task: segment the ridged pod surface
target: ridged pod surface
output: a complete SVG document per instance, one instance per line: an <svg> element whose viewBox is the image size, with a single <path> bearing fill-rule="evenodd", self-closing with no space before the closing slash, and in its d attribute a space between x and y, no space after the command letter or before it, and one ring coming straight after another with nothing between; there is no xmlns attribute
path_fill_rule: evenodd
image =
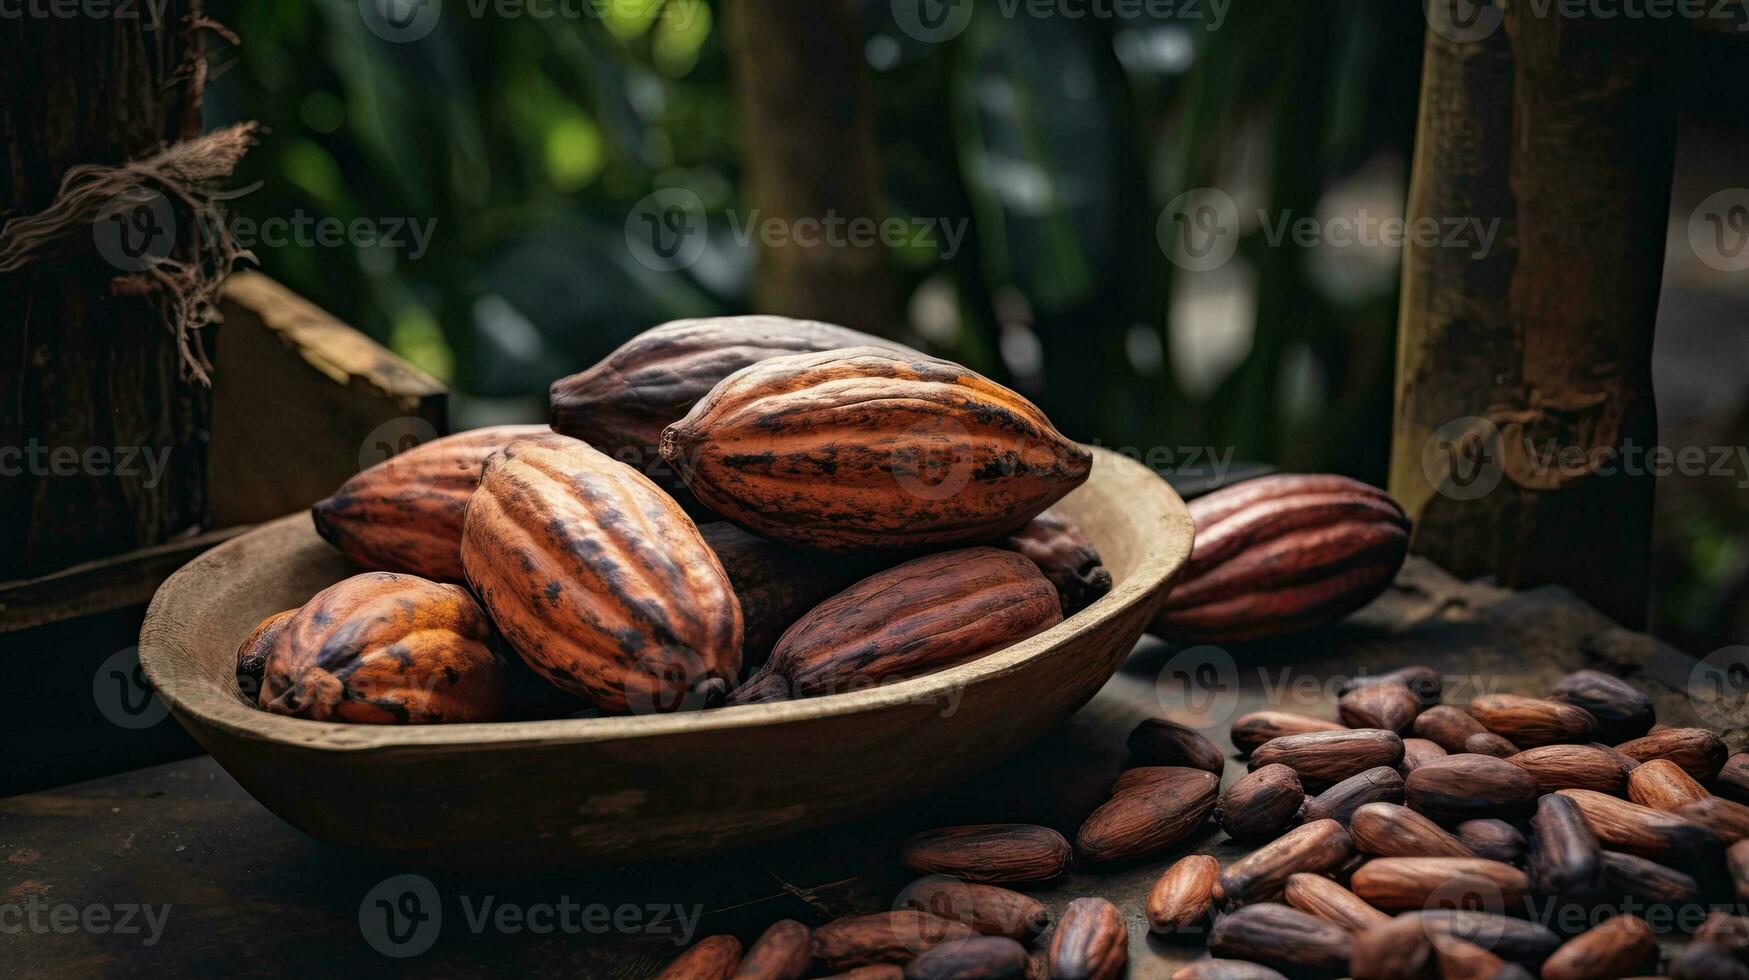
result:
<svg viewBox="0 0 1749 980"><path fill-rule="evenodd" d="M674 321L642 332L587 370L552 383L550 393L553 430L581 439L624 463L654 462L663 429L685 416L718 382L747 366L776 356L870 346L909 351L902 345L844 327L813 321L759 315Z"/></svg>
<svg viewBox="0 0 1749 980"><path fill-rule="evenodd" d="M1366 605L1389 585L1406 557L1410 525L1401 507L1381 490L1339 475L1283 475L1254 479L1197 499L1188 505L1197 529L1192 556L1150 631L1177 642L1218 643L1256 639L1314 628L1333 622Z"/></svg>
<svg viewBox="0 0 1749 980"><path fill-rule="evenodd" d="M478 484L484 460L511 440L548 431L544 426L493 426L440 438L401 453L356 474L329 497L312 506L312 515L318 532L354 563L365 569L408 573L439 581L461 582L463 574L458 550L466 505Z"/></svg>
<svg viewBox="0 0 1749 980"><path fill-rule="evenodd" d="M510 644L539 675L608 712L649 712L701 706L718 698L736 678L741 659L742 616L726 572L690 518L650 480L575 439L552 433L513 442L488 460L481 483L467 510L461 554L467 579Z"/></svg>
<svg viewBox="0 0 1749 980"><path fill-rule="evenodd" d="M1062 436L1037 407L1019 395L959 365L933 358L865 348L771 358L728 377L662 435L661 452L704 505L765 537L824 550L899 551L994 540L1017 531L1089 476L1091 453Z"/></svg>
<svg viewBox="0 0 1749 980"><path fill-rule="evenodd" d="M1047 509L1018 531L999 542L998 546L1021 554L1032 560L1057 589L1065 618L1083 609L1111 590L1113 581L1094 545L1069 519L1054 510Z"/></svg>
<svg viewBox="0 0 1749 980"><path fill-rule="evenodd" d="M1031 561L1017 554L985 546L945 552L909 561L867 578L820 604L785 632L765 665L729 697L732 703L755 703L861 690L895 678L908 678L941 670L985 655L1049 628L1062 620L1057 592Z"/></svg>
<svg viewBox="0 0 1749 980"><path fill-rule="evenodd" d="M403 574L375 572L350 577L319 593L279 626L265 660L259 707L272 712L315 720L378 724L421 724L496 720L504 711L504 665L491 648L492 626L467 589Z"/></svg>
<svg viewBox="0 0 1749 980"><path fill-rule="evenodd" d="M297 612L299 608L291 608L268 617L259 623L238 649L235 673L241 693L253 704L258 698L265 669L267 656L285 626Z"/></svg>

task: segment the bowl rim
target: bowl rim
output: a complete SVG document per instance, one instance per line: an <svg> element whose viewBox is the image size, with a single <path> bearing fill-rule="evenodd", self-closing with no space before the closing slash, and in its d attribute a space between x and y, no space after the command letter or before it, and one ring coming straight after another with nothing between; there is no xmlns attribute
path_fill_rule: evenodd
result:
<svg viewBox="0 0 1749 980"><path fill-rule="evenodd" d="M157 695L179 719L187 717L237 738L323 752L352 753L418 748L493 749L516 746L571 745L775 726L875 712L914 702L927 703L1013 670L1063 644L1071 635L1117 618L1150 601L1149 620L1189 558L1195 530L1187 507L1169 483L1137 461L1107 449L1089 445L1095 460L1089 480L1116 485L1140 521L1159 521L1160 535L1145 544L1134 571L1093 604L1042 632L986 656L938 672L826 697L661 714L426 725L371 725L313 721L254 709L200 675L175 624L187 621L203 602L183 586L200 575L205 565L250 546L251 540L312 523L307 511L276 519L203 553L171 575L156 591L144 618L138 650L141 667Z"/></svg>

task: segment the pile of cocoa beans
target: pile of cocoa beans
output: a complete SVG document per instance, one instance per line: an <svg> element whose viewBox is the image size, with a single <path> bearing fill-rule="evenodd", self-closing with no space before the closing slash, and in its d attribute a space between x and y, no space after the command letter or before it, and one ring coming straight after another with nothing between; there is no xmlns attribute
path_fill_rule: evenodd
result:
<svg viewBox="0 0 1749 980"><path fill-rule="evenodd" d="M843 918L811 930L794 921L776 925L741 957L734 937L713 936L674 961L664 978L837 976L889 980L957 977L1100 980L1122 976L1129 966L1127 912L1102 897L1077 898L1052 922L1045 904L1022 890L1060 877L1073 865L1095 873L1219 843L1211 828L1254 850L1225 866L1204 852L1179 856L1167 866L1134 916L1166 943L1206 945L1209 955L1175 972L1174 980L1267 980L1284 977L1396 980L1540 977L1579 980L1665 975L1682 980L1749 977L1749 919L1733 913L1749 888L1749 754L1730 755L1718 735L1700 728L1656 726L1652 699L1616 677L1588 669L1566 676L1540 696L1486 693L1461 706L1442 704L1442 676L1427 667L1412 667L1337 686L1339 723L1272 710L1247 714L1231 722L1231 742L1248 761L1248 773L1221 789L1227 758L1204 734L1164 720L1145 720L1130 736L1131 764L1070 841L1053 829L1021 823L948 827L917 834L902 847L903 866L925 876L900 894L893 911Z"/></svg>

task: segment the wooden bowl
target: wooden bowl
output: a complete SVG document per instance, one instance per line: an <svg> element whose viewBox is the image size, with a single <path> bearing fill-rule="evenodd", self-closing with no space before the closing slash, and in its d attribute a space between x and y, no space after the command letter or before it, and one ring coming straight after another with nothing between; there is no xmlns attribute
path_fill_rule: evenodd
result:
<svg viewBox="0 0 1749 980"><path fill-rule="evenodd" d="M146 616L138 653L146 675L174 716L253 796L285 820L319 839L363 848L421 852L428 861L455 866L603 864L719 851L866 814L979 771L1030 742L1085 703L1118 669L1190 553L1194 528L1183 503L1165 482L1134 461L1097 448L1091 479L1059 505L1095 542L1116 583L1108 596L1051 629L975 662L871 690L799 701L666 715L430 726L377 726L317 722L261 712L244 700L234 677L235 649L258 622L357 571L316 535L307 514L282 518L207 552L163 583Z"/></svg>

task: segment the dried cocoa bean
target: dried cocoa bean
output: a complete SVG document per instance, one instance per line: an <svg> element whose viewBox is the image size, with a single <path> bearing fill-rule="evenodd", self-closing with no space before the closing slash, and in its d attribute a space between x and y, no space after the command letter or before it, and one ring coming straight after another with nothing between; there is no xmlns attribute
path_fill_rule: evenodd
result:
<svg viewBox="0 0 1749 980"><path fill-rule="evenodd" d="M1396 767L1402 760L1403 749L1401 740L1395 733L1378 729L1361 729L1287 735L1274 739L1253 751L1249 765L1253 771L1269 764L1283 764L1294 770L1308 789L1322 789L1349 777L1379 766Z"/></svg>
<svg viewBox="0 0 1749 980"><path fill-rule="evenodd" d="M1046 881L1059 877L1067 867L1072 851L1064 836L1049 828L1027 824L983 824L942 828L915 834L901 848L902 866L921 874L949 875L976 883L1009 883Z"/></svg>
<svg viewBox="0 0 1749 980"><path fill-rule="evenodd" d="M1711 791L1718 795L1739 803L1749 804L1749 753L1737 753L1729 757L1709 784Z"/></svg>
<svg viewBox="0 0 1749 980"><path fill-rule="evenodd" d="M1506 694L1478 696L1469 703L1468 712L1487 729L1521 747L1528 748L1557 743L1586 741L1597 731L1597 720L1583 709L1565 702Z"/></svg>
<svg viewBox="0 0 1749 980"><path fill-rule="evenodd" d="M1051 509L1047 509L1014 534L1000 541L997 546L1021 554L1033 561L1048 580L1056 587L1065 619L1087 607L1112 589L1113 580L1094 545L1067 517Z"/></svg>
<svg viewBox="0 0 1749 980"><path fill-rule="evenodd" d="M1048 910L1041 902L1024 894L992 885L964 881L945 875L932 875L912 883L899 896L896 905L926 912L967 925L980 934L1002 936L1028 943L1042 932L1049 922Z"/></svg>
<svg viewBox="0 0 1749 980"><path fill-rule="evenodd" d="M797 921L785 919L772 924L746 952L732 976L737 980L797 980L806 975L811 963L810 941L811 933L808 927Z"/></svg>
<svg viewBox="0 0 1749 980"><path fill-rule="evenodd" d="M927 949L906 965L903 976L907 980L1021 980L1025 975L1028 963L1027 950L1020 943L1005 937L978 936L970 938L950 940Z"/></svg>
<svg viewBox="0 0 1749 980"><path fill-rule="evenodd" d="M1728 751L1723 741L1714 733L1698 728L1668 728L1654 731L1644 736L1615 746L1621 753L1641 763L1660 758L1669 759L1697 780L1710 780L1720 771L1727 757Z"/></svg>
<svg viewBox="0 0 1749 980"><path fill-rule="evenodd" d="M1701 902L1701 890L1693 877L1680 871L1647 859L1628 854L1604 851L1601 858L1605 881L1610 890L1652 905L1668 908L1697 904Z"/></svg>
<svg viewBox="0 0 1749 980"><path fill-rule="evenodd" d="M1570 797L1579 807L1592 831L1605 846L1661 861L1705 860L1709 855L1716 857L1721 842L1706 828L1677 816L1588 790L1560 790L1559 795Z"/></svg>
<svg viewBox="0 0 1749 980"><path fill-rule="evenodd" d="M1379 857L1472 857L1477 856L1460 840L1424 816L1407 807L1388 803L1369 803L1356 810L1349 822L1349 833L1357 849L1368 855Z"/></svg>
<svg viewBox="0 0 1749 980"><path fill-rule="evenodd" d="M1089 862L1102 863L1134 860L1159 854L1180 844L1203 826L1213 811L1219 790L1219 777L1203 770L1178 767L1146 767L1127 771L1127 784L1116 790L1111 798L1089 816L1076 835L1076 852Z"/></svg>
<svg viewBox="0 0 1749 980"><path fill-rule="evenodd" d="M1739 899L1749 902L1749 841L1739 841L1728 848L1726 852L1726 864L1736 893Z"/></svg>
<svg viewBox="0 0 1749 980"><path fill-rule="evenodd" d="M1440 943L1447 937L1483 945L1494 954L1509 962L1530 966L1539 965L1560 946L1560 938L1546 926L1496 913L1463 909L1432 909L1398 915L1397 920L1408 919Z"/></svg>
<svg viewBox="0 0 1749 980"><path fill-rule="evenodd" d="M1344 724L1352 728L1375 728L1401 733L1409 729L1421 710L1421 700L1400 682L1386 681L1355 688L1342 695L1338 703L1339 715Z"/></svg>
<svg viewBox="0 0 1749 980"><path fill-rule="evenodd" d="M1295 714L1273 711L1257 711L1242 716L1231 723L1230 740L1242 755L1248 755L1264 744L1278 737L1316 732L1334 732L1344 730L1345 726L1337 723Z"/></svg>
<svg viewBox="0 0 1749 980"><path fill-rule="evenodd" d="M1482 755L1505 759L1520 752L1519 747L1509 740L1492 732L1482 732L1470 736L1466 739L1464 751L1469 754Z"/></svg>
<svg viewBox="0 0 1749 980"><path fill-rule="evenodd" d="M892 964L881 963L854 968L841 973L833 974L823 980L903 980L904 972L902 967ZM1049 980L1041 975L1039 980Z"/></svg>
<svg viewBox="0 0 1749 980"><path fill-rule="evenodd" d="M1594 898L1604 885L1604 871L1601 846L1578 807L1570 798L1551 793L1539 798L1532 825L1536 849L1531 865L1531 872L1539 891L1574 899Z"/></svg>
<svg viewBox="0 0 1749 980"><path fill-rule="evenodd" d="M742 945L738 939L729 935L714 935L701 940L672 962L657 976L656 980L727 980L734 972L741 957Z"/></svg>
<svg viewBox="0 0 1749 980"><path fill-rule="evenodd" d="M1531 980L1532 975L1516 964L1509 964L1476 944L1453 939L1446 937L1434 945L1440 980Z"/></svg>
<svg viewBox="0 0 1749 980"><path fill-rule="evenodd" d="M1407 916L1398 916L1379 926L1355 934L1349 969L1350 976L1359 980L1435 980L1439 975L1437 954L1431 936L1417 919Z"/></svg>
<svg viewBox="0 0 1749 980"><path fill-rule="evenodd" d="M1429 907L1429 902L1442 892L1451 890L1454 882L1470 879L1484 884L1491 896L1496 890L1508 907L1516 906L1530 890L1529 881L1522 871L1504 863L1478 858L1414 858L1376 858L1361 866L1351 878L1350 888L1371 905L1389 911L1406 911Z"/></svg>
<svg viewBox="0 0 1749 980"><path fill-rule="evenodd" d="M1749 836L1749 806L1733 801L1713 796L1708 797L1679 806L1671 812L1682 818L1704 826L1724 843L1730 844Z"/></svg>
<svg viewBox="0 0 1749 980"><path fill-rule="evenodd" d="M1261 767L1243 777L1229 787L1218 800L1216 815L1224 831L1232 838L1245 841L1274 837L1291 825L1306 798L1297 774L1287 766L1276 764Z"/></svg>
<svg viewBox="0 0 1749 980"><path fill-rule="evenodd" d="M1528 848L1524 835L1516 828L1501 819L1479 818L1459 823L1454 829L1459 840L1477 856L1512 864L1521 863Z"/></svg>
<svg viewBox="0 0 1749 980"><path fill-rule="evenodd" d="M839 971L877 963L906 964L928 949L952 939L969 938L976 935L968 926L919 911L907 909L842 917L812 931L809 946L813 958L827 970Z"/></svg>
<svg viewBox="0 0 1749 980"><path fill-rule="evenodd" d="M1749 967L1734 956L1730 949L1719 944L1708 942L1693 942L1675 954L1670 963L1670 976L1675 980L1749 980Z"/></svg>
<svg viewBox="0 0 1749 980"><path fill-rule="evenodd" d="M1487 731L1480 722L1456 707L1440 705L1425 710L1414 719L1412 730L1415 735L1433 742L1449 753L1461 753L1467 751L1465 747L1467 738Z"/></svg>
<svg viewBox="0 0 1749 980"><path fill-rule="evenodd" d="M1052 980L1113 980L1123 974L1127 962L1128 930L1121 912L1106 899L1085 897L1073 900L1063 912L1052 935L1047 955Z"/></svg>
<svg viewBox="0 0 1749 980"><path fill-rule="evenodd" d="M1693 937L1696 941L1713 943L1726 947L1741 959L1749 956L1749 919L1719 911L1713 911L1693 933Z"/></svg>
<svg viewBox="0 0 1749 980"><path fill-rule="evenodd" d="M1430 666L1422 665L1410 665L1377 675L1365 675L1342 679L1335 689L1339 697L1358 687L1377 682L1395 682L1401 684L1417 695L1424 709L1439 705L1442 697L1443 679L1441 674Z"/></svg>
<svg viewBox="0 0 1749 980"><path fill-rule="evenodd" d="M1538 747L1508 756L1506 760L1531 773L1543 793L1551 793L1559 789L1578 788L1618 795L1622 793L1626 785L1626 773L1611 753L1584 745L1565 744Z"/></svg>
<svg viewBox="0 0 1749 980"><path fill-rule="evenodd" d="M1403 742L1404 746L1404 757L1399 769L1404 776L1430 762L1447 756L1447 751L1431 740L1417 738L1404 738Z"/></svg>
<svg viewBox="0 0 1749 980"><path fill-rule="evenodd" d="M1346 830L1335 820L1322 820L1298 827L1223 869L1219 879L1220 896L1228 905L1244 905L1276 899L1281 893L1289 876L1296 873L1328 873L1340 867L1353 853L1353 844Z"/></svg>
<svg viewBox="0 0 1749 980"><path fill-rule="evenodd" d="M1548 698L1575 705L1591 714L1598 723L1598 737L1613 743L1643 736L1655 721L1655 708L1650 698L1620 678L1594 670L1579 670L1564 677L1550 690Z"/></svg>
<svg viewBox="0 0 1749 980"><path fill-rule="evenodd" d="M1189 855L1174 863L1157 881L1150 891L1146 901L1146 913L1151 931L1163 935L1195 934L1200 937L1209 917L1220 869L1218 860L1208 855Z"/></svg>
<svg viewBox="0 0 1749 980"><path fill-rule="evenodd" d="M1353 947L1353 938L1349 930L1289 906L1273 903L1250 904L1220 917L1211 931L1208 946L1214 956L1259 962L1295 976L1336 977L1346 974Z"/></svg>
<svg viewBox="0 0 1749 980"><path fill-rule="evenodd" d="M1219 775L1225 770L1225 756L1213 743L1197 731L1164 719L1152 718L1143 721L1131 732L1127 744L1133 760L1143 766L1180 766L1204 770Z"/></svg>
<svg viewBox="0 0 1749 980"><path fill-rule="evenodd" d="M1358 932L1377 927L1390 921L1390 916L1368 904L1357 895L1328 878L1318 875L1300 873L1290 876L1284 887L1284 896L1288 905L1354 932Z"/></svg>
<svg viewBox="0 0 1749 980"><path fill-rule="evenodd" d="M1710 797L1704 787L1674 762L1665 758L1657 758L1641 764L1628 774L1627 795L1634 802L1654 809L1673 812L1682 806Z"/></svg>
<svg viewBox="0 0 1749 980"><path fill-rule="evenodd" d="M1346 826L1355 810L1369 803L1401 803L1404 798L1404 779L1394 768L1377 767L1351 777L1336 784L1314 798L1306 800L1301 810L1301 818L1305 823L1332 818Z"/></svg>
<svg viewBox="0 0 1749 980"><path fill-rule="evenodd" d="M1657 941L1646 921L1632 914L1620 914L1568 941L1546 960L1541 971L1545 980L1605 980L1611 978L1640 976L1656 970L1659 953Z"/></svg>
<svg viewBox="0 0 1749 980"><path fill-rule="evenodd" d="M943 552L909 561L866 578L817 606L788 629L774 647L768 661L729 696L728 703L737 705L826 695L863 689L891 679L920 676L968 662L1037 634L1062 621L1055 590L1031 562L1015 554L986 546Z"/></svg>
<svg viewBox="0 0 1749 980"><path fill-rule="evenodd" d="M1476 817L1526 814L1534 805L1539 792L1535 778L1523 769L1504 760L1489 756L1465 753L1430 763L1411 773L1404 783L1408 805L1438 822L1452 824Z"/></svg>
<svg viewBox="0 0 1749 980"><path fill-rule="evenodd" d="M1288 980L1283 974L1257 963L1232 959L1208 958L1191 963L1172 974L1171 980Z"/></svg>

